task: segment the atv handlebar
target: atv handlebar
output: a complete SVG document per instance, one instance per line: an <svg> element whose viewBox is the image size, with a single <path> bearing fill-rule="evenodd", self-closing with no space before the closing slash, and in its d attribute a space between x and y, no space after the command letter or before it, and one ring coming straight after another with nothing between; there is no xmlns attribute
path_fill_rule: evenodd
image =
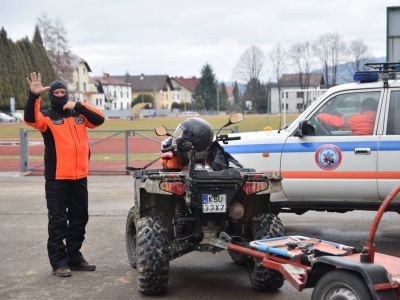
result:
<svg viewBox="0 0 400 300"><path fill-rule="evenodd" d="M161 150L162 154L163 153L171 151L174 151L175 150L175 146L172 146L168 147L164 149Z"/></svg>
<svg viewBox="0 0 400 300"><path fill-rule="evenodd" d="M228 141L239 140L242 138L240 136L234 137L230 137L226 134L222 135L220 135L216 137L217 142L218 141L222 141L224 145L228 143Z"/></svg>

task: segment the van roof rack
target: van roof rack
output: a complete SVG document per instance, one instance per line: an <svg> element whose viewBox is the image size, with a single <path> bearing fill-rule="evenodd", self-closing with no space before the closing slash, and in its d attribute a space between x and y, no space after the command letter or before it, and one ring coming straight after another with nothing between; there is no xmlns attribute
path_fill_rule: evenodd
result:
<svg viewBox="0 0 400 300"><path fill-rule="evenodd" d="M384 83L385 88L389 86L388 84L388 80L396 78L396 73L400 73L400 62L374 62L372 63L365 63L363 67L363 70L356 71L355 74L367 74L369 73L382 74L382 79ZM365 69L368 68L370 69Z"/></svg>

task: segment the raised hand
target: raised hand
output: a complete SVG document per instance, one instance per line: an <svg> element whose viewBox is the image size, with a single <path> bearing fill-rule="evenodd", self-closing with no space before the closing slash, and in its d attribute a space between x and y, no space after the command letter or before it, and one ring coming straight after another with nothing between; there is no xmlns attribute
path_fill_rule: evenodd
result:
<svg viewBox="0 0 400 300"><path fill-rule="evenodd" d="M50 86L44 87L42 86L41 81L41 75L40 73L36 74L36 72L32 72L34 73L31 73L31 79L30 81L27 77L26 79L30 86L30 90L33 94L38 95L39 95L46 91L50 89Z"/></svg>

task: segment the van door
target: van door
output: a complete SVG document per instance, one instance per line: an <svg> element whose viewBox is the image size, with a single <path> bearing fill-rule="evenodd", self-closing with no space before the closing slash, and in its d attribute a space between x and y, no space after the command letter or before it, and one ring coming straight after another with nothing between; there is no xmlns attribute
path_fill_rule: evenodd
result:
<svg viewBox="0 0 400 300"><path fill-rule="evenodd" d="M283 191L287 198L292 200L359 201L379 201L376 176L377 154L379 137L376 133L377 127L377 107L381 105L383 91L379 90L368 91L346 92L333 95L323 101L307 118L311 129L308 136L300 137L293 135L288 138L283 148L281 159L281 170L283 178ZM357 135L357 127L362 122L353 122L354 118L363 114L362 108L363 102L369 98L374 99L375 103L375 111L368 113L372 122L365 125L367 131L359 130L364 135ZM324 122L327 118L331 121L330 125L321 121L323 115L319 118L320 113L325 115Z"/></svg>
<svg viewBox="0 0 400 300"><path fill-rule="evenodd" d="M378 161L378 186L379 196L381 200L384 200L392 190L395 187L400 183L400 89L388 89L388 98L389 102L385 109L386 122L383 131L379 144ZM400 195L398 194L394 199L394 201L400 202Z"/></svg>

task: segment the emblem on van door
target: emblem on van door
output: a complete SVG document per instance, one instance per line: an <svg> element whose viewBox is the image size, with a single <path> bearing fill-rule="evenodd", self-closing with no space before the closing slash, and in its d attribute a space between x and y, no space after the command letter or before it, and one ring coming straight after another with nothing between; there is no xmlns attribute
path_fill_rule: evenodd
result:
<svg viewBox="0 0 400 300"><path fill-rule="evenodd" d="M327 144L320 146L316 151L315 156L315 160L317 164L321 169L326 170L333 170L337 168L340 164L342 159L342 155L340 149L336 146L332 144Z"/></svg>

